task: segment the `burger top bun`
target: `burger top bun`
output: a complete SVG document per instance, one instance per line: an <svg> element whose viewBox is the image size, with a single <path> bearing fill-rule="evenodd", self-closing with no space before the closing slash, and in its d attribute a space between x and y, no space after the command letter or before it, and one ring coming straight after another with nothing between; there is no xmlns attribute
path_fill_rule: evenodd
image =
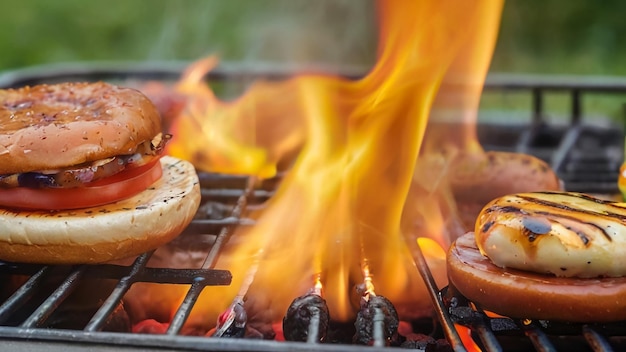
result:
<svg viewBox="0 0 626 352"><path fill-rule="evenodd" d="M122 154L132 154L139 144L150 140L162 131L159 114L154 105L139 91L99 82L100 83L66 83L0 90L0 174L6 174L45 170L52 170L106 158Z"/></svg>
<svg viewBox="0 0 626 352"><path fill-rule="evenodd" d="M148 189L130 198L103 206L51 212L47 211L24 211L0 208L0 259L13 262L26 262L48 264L66 264L95 263L130 257L158 247L178 236L189 223L197 210L201 199L198 177L193 166L188 162L164 155L160 160L164 175Z"/></svg>

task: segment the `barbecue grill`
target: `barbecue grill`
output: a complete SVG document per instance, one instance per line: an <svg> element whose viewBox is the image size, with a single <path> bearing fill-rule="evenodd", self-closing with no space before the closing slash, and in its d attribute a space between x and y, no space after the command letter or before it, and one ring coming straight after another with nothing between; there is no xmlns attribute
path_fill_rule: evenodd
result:
<svg viewBox="0 0 626 352"><path fill-rule="evenodd" d="M25 280L17 290L0 297L0 336L3 345L15 351L70 350L133 351L137 350L286 351L361 351L365 347L346 344L301 343L239 338L214 338L182 335L183 325L203 289L208 286L229 284L232 276L228 270L215 270L210 264L222 244L238 226L254 226L254 221L246 216L250 210L260 208L271 197L280 178L262 181L250 177L199 173L204 205L208 200L221 210L210 216L195 219L176 241L199 240L211 247L202 269L155 268L146 266L154 251L140 255L129 265L108 264L71 266L49 266L0 262L0 279L18 276ZM527 124L481 122L478 127L479 139L485 149L523 152L535 155L551 164L568 190L604 194L618 194L616 179L624 156L624 134L621 124L611 121L586 121L582 103L583 97L590 94L626 94L626 80L588 81L575 78L491 75L485 86L485 92L520 92L532 95L531 118ZM626 323L600 324L572 324L490 317L475 308L452 287L438 289L419 248L416 243L411 249L416 267L426 283L438 321L429 333L436 337L446 339L455 351L465 351L454 324L460 324L470 329L473 338L482 349L489 351L512 350L526 351L583 350L607 351L626 349ZM8 72L0 76L0 87L14 87L43 83L104 80L113 82L148 81L175 82L188 63L92 63L46 66ZM188 291L164 334L154 335L119 332L116 325L120 303L131 285L140 282L164 283L189 286ZM209 81L238 82L242 84L256 78L282 79L297 71L296 67L257 64L253 66L223 64L208 75ZM66 299L86 284L102 292L76 322L64 326ZM548 122L543 104L545 95L553 91L566 92L572 97L571 115L559 123ZM364 71L352 68L338 69L344 77L357 78ZM394 351L402 348L373 346L366 349L373 351ZM324 67L307 67L308 71L325 71Z"/></svg>

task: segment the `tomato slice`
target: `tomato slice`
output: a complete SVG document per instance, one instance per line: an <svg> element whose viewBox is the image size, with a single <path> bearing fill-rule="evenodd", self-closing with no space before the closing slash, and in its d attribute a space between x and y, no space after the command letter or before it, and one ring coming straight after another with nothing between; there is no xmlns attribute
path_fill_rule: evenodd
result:
<svg viewBox="0 0 626 352"><path fill-rule="evenodd" d="M126 170L106 178L87 184L83 187L67 188L36 189L23 187L0 189L0 207L37 210L61 210L85 208L112 203L135 195L146 189L162 176L162 168L158 158L151 162L142 166Z"/></svg>

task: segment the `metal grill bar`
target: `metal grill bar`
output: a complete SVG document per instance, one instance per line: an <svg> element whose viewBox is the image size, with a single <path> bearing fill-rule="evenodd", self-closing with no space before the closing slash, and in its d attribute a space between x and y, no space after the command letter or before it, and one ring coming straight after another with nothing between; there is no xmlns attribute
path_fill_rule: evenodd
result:
<svg viewBox="0 0 626 352"><path fill-rule="evenodd" d="M128 275L124 276L121 278L111 294L106 300L88 323L84 329L84 331L90 332L99 331L102 327L106 318L111 315L113 311L121 301L124 295L130 289L131 285L135 282L135 278L139 275L140 270L144 268L150 257L154 251L150 251L139 256L134 262Z"/></svg>
<svg viewBox="0 0 626 352"><path fill-rule="evenodd" d="M438 291L437 285L431 273L425 258L418 244L411 241L407 241L410 250L413 256L414 262L424 281L429 293L432 302L436 309L438 319L442 322L445 336L448 340L456 352L464 352L466 350L450 316L447 314L445 306L440 293Z"/></svg>
<svg viewBox="0 0 626 352"><path fill-rule="evenodd" d="M503 351L501 345L499 344L495 335L489 326L486 324L485 320L482 316L481 319L476 320L473 325L473 329L478 335L482 343L488 351Z"/></svg>
<svg viewBox="0 0 626 352"><path fill-rule="evenodd" d="M28 279L28 281L21 286L12 296L8 298L0 308L0 324L4 324L8 320L9 316L15 312L24 302L30 298L42 283L48 273L52 269L48 266L45 266L38 271Z"/></svg>
<svg viewBox="0 0 626 352"><path fill-rule="evenodd" d="M613 349L609 342L600 334L589 326L585 325L582 329L583 335L593 350L598 352L601 351L612 352Z"/></svg>
<svg viewBox="0 0 626 352"><path fill-rule="evenodd" d="M187 319L194 305L205 286L204 280L197 280L192 283L183 301L178 308L177 311L173 317L168 328L166 332L169 335L177 335L180 331L184 323Z"/></svg>
<svg viewBox="0 0 626 352"><path fill-rule="evenodd" d="M541 351L597 351L609 352L618 347L621 351L626 345L626 326L621 322L597 325L585 324L581 325L562 323L553 323L545 321L514 321L508 318L491 318L479 311L474 310L462 296L458 296L454 289L447 287L440 292L446 299L442 314L450 317L452 322L468 327L476 335L475 339L483 351L491 352L498 351L526 351L530 350ZM524 336L529 344L524 343Z"/></svg>
<svg viewBox="0 0 626 352"><path fill-rule="evenodd" d="M555 352L557 351L549 339L546 335L541 329L537 328L535 324L531 322L530 323L522 321L520 324L522 330L525 334L531 341L535 347L538 352Z"/></svg>
<svg viewBox="0 0 626 352"><path fill-rule="evenodd" d="M37 310L22 323L20 327L27 328L31 328L41 326L47 318L71 293L76 287L78 282L85 272L85 267L81 266L72 272L62 284L45 300L43 304L39 306Z"/></svg>
<svg viewBox="0 0 626 352"><path fill-rule="evenodd" d="M214 267L218 254L225 240L229 238L233 231L236 225L240 224L241 217L246 207L248 197L254 192L255 180L248 180L246 188L238 196L237 203L226 222L223 222L223 226L202 266L205 269ZM169 335L175 335L179 333L184 323L189 316L194 305L206 284L203 280L195 280L189 289L182 303L177 310L172 319L166 333ZM204 192L203 196L215 196L209 192ZM210 190L203 187L203 190Z"/></svg>
<svg viewBox="0 0 626 352"><path fill-rule="evenodd" d="M231 277L230 272L226 270L190 269L179 269L146 267L139 271L134 277L136 282L170 283L173 284L191 284L196 277L200 277L208 279L211 285L226 285L230 284ZM135 268L121 265L105 264L91 265L84 268L87 272L86 276L93 278L113 279L118 280ZM53 269L68 269L62 266L48 268L41 265L21 264L12 264L9 266L4 266L4 270L0 270L0 274L17 275L33 275L41 270L50 271L47 275L55 277L61 275L60 270ZM3 302L0 306L0 318L7 302ZM28 291L35 289L25 284L24 289Z"/></svg>
<svg viewBox="0 0 626 352"><path fill-rule="evenodd" d="M248 197L252 196L262 198L268 198L271 194L265 191L262 195L255 193L254 186L256 182L253 178L247 180L245 189L240 192L237 192L237 202L229 218L239 220L247 205L248 201ZM218 256L223 244L231 235L233 227L231 226L225 226L221 230L203 264L203 268L212 268L215 264Z"/></svg>
<svg viewBox="0 0 626 352"><path fill-rule="evenodd" d="M5 343L9 341L18 341L27 343L40 342L45 343L45 351L49 352L56 351L62 352L67 350L67 345L82 346L85 350L112 351L118 351L122 348L126 348L125 351L163 351L209 351L288 352L363 352L365 348L366 352L415 351L401 348L368 347L353 345L339 345L315 344L295 342L280 342L267 340L247 339L212 338L190 336L174 336L102 332L79 333L71 330L11 328L0 326L0 339Z"/></svg>

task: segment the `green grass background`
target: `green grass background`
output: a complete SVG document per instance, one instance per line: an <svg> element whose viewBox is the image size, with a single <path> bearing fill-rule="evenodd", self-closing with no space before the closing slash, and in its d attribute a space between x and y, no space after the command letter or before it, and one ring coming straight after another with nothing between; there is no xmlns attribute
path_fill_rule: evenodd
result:
<svg viewBox="0 0 626 352"><path fill-rule="evenodd" d="M368 65L373 62L376 43L375 15L372 1L364 0L88 0L0 0L0 71L56 62L128 60L138 61L193 60L215 52L225 60L246 61L313 62ZM492 72L626 76L626 0L509 0L505 4L499 38L491 67ZM621 107L615 104L615 98L610 98L608 102L599 104L610 114L619 114ZM547 103L567 108L567 97L557 97ZM508 101L513 109L522 103L518 97Z"/></svg>

